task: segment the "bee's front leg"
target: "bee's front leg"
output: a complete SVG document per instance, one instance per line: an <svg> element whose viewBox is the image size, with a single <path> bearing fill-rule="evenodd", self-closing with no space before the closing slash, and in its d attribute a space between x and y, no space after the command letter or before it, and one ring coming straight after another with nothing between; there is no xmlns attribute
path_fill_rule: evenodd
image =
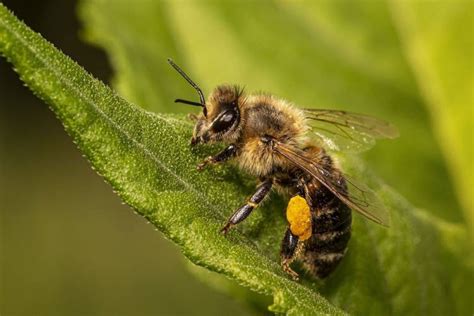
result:
<svg viewBox="0 0 474 316"><path fill-rule="evenodd" d="M226 224L221 230L222 234L226 234L231 227L241 222L248 217L253 210L262 202L265 197L270 191L272 187L273 183L273 179L266 179L258 186L256 191L248 201L236 211L235 211Z"/></svg>
<svg viewBox="0 0 474 316"><path fill-rule="evenodd" d="M214 164L218 163L223 162L233 157L237 152L237 146L233 144L231 144L222 151L217 154L216 155L207 157L204 161L197 165L197 170L201 171L202 170L204 169L206 165L210 164Z"/></svg>

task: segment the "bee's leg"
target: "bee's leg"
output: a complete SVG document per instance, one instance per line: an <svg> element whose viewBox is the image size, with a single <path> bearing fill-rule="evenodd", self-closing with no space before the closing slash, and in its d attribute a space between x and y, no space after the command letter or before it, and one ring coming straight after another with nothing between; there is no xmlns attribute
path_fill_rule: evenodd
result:
<svg viewBox="0 0 474 316"><path fill-rule="evenodd" d="M288 227L286 231L285 235L282 241L280 255L281 259L281 263L282 269L292 277L296 282L299 278L297 273L291 269L290 265L292 261L296 258L298 246L299 236L293 235L289 227Z"/></svg>
<svg viewBox="0 0 474 316"><path fill-rule="evenodd" d="M273 179L266 179L258 186L256 191L247 202L247 203L242 206L236 211L235 211L226 224L221 230L222 234L226 234L231 227L241 222L249 216L250 214L259 204L270 191L273 183Z"/></svg>
<svg viewBox="0 0 474 316"><path fill-rule="evenodd" d="M237 146L234 144L230 144L230 145L216 155L207 157L204 161L197 165L197 170L202 171L207 164L214 164L226 161L235 155L237 151Z"/></svg>

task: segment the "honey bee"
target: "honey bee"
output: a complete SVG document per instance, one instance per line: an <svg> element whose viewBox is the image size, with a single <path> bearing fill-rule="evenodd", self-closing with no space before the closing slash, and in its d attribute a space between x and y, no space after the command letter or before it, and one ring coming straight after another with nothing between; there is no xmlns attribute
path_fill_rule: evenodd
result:
<svg viewBox="0 0 474 316"><path fill-rule="evenodd" d="M344 111L316 109L299 109L289 102L267 94L246 95L238 86L224 85L216 86L206 101L202 90L169 58L170 65L199 93L199 102L178 99L174 101L203 108L202 113L194 117L196 123L190 145L214 143L226 144L225 149L215 155L208 157L196 167L201 171L208 165L213 165L232 160L244 171L260 180L253 196L231 215L221 231L224 235L234 226L244 221L264 199L273 188L290 195L286 214L288 225L282 241L280 254L282 269L297 281L299 275L289 266L296 258L309 273L319 278L324 278L331 274L345 255L351 234L352 210L356 211L373 221L384 226L389 226L389 213L373 191L344 174L337 166L327 151L337 151L360 152L373 146L376 139L398 137L398 131L393 125L373 117Z"/></svg>

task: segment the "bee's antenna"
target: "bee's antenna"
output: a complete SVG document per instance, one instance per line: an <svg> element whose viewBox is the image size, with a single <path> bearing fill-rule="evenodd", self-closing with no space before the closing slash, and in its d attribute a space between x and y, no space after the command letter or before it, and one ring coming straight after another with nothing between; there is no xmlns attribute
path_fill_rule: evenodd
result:
<svg viewBox="0 0 474 316"><path fill-rule="evenodd" d="M190 105L198 106L202 107L203 105L200 103L192 101L180 99L175 99L174 103L182 103Z"/></svg>
<svg viewBox="0 0 474 316"><path fill-rule="evenodd" d="M177 65L174 62L171 58L167 58L168 62L185 80L198 92L200 100L200 103L192 102L190 101L182 102L186 100L176 99L175 102L179 102L194 105L198 105L203 107L205 116L206 116L207 112L206 110L204 94L197 84L193 82L185 72Z"/></svg>

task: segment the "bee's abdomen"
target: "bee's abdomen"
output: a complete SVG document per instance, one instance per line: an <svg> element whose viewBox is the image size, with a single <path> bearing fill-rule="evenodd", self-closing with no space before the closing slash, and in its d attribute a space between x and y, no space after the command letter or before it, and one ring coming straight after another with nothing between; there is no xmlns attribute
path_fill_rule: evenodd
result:
<svg viewBox="0 0 474 316"><path fill-rule="evenodd" d="M322 205L318 205L312 209L312 215L313 233L310 239L305 243L304 260L306 267L319 278L323 278L329 275L337 266L344 256L351 234L351 226L352 218L350 209L336 198L335 198Z"/></svg>

